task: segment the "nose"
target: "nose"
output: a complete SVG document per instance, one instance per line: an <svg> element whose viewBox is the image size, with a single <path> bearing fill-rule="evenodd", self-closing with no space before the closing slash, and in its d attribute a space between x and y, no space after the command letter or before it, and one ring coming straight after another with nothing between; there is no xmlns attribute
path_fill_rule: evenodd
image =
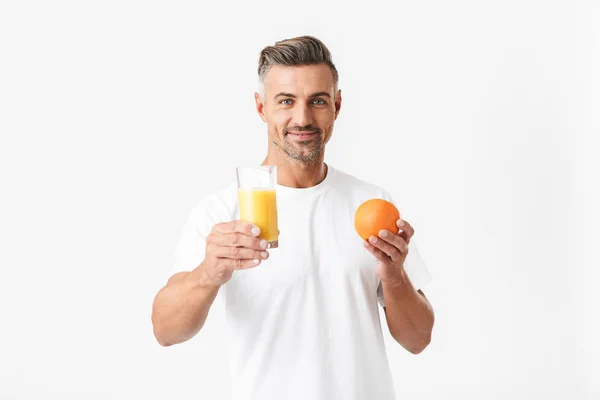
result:
<svg viewBox="0 0 600 400"><path fill-rule="evenodd" d="M313 124L313 119L311 110L309 106L303 103L299 103L296 108L294 114L294 124L300 127L305 127Z"/></svg>

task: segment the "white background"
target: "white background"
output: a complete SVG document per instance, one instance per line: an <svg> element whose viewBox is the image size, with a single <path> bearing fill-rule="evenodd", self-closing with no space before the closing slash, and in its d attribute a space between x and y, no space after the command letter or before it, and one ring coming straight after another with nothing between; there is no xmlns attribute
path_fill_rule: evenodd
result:
<svg viewBox="0 0 600 400"><path fill-rule="evenodd" d="M597 1L428 1L350 5L340 2L246 2L205 5L193 0L156 1L3 1L0 7L0 399L226 399L230 389L222 332L223 315L212 313L204 330L190 342L162 349L153 338L150 317L152 299L171 273L174 250L189 212L204 194L220 189L234 179L234 166L262 162L266 147L266 130L253 108L258 53L267 44L301 34L314 34L328 44L340 73L343 104L325 160L333 166L387 188L394 196L404 217L415 226L417 242L435 280L425 290L437 313L432 344L416 357L394 344L385 329L389 358L399 399L600 399L599 280L597 249L600 195L597 158L600 127L600 7Z"/></svg>

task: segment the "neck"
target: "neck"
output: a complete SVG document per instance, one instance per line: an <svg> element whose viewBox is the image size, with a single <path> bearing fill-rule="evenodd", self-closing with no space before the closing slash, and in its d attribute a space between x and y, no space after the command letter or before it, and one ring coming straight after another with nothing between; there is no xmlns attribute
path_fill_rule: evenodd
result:
<svg viewBox="0 0 600 400"><path fill-rule="evenodd" d="M322 182L325 178L327 174L327 167L324 161L324 154L321 154L318 158L308 163L292 159L281 151L275 152L270 151L261 165L275 165L277 168L277 183L283 186L295 188L308 188L316 185Z"/></svg>

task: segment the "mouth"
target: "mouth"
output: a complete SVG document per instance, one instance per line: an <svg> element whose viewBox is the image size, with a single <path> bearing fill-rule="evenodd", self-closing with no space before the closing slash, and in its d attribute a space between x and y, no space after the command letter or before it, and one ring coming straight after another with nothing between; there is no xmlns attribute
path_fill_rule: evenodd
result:
<svg viewBox="0 0 600 400"><path fill-rule="evenodd" d="M287 134L292 137L298 140L309 140L317 136L317 131L300 131L298 132L288 132Z"/></svg>

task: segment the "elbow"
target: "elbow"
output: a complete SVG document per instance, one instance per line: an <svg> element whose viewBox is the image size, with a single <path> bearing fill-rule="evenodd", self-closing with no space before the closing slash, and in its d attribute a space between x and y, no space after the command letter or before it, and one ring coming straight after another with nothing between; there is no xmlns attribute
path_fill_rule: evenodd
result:
<svg viewBox="0 0 600 400"><path fill-rule="evenodd" d="M407 348L408 351L413 354L419 354L427 348L431 342L432 338L432 333L435 321L434 315L432 310L431 315L431 319L425 330L421 330L417 340L416 339L414 345Z"/></svg>
<svg viewBox="0 0 600 400"><path fill-rule="evenodd" d="M152 317L153 333L155 338L159 345L166 347L173 345L163 337L165 336L163 335L159 326L160 325L158 321L157 320L156 316L153 312Z"/></svg>
<svg viewBox="0 0 600 400"><path fill-rule="evenodd" d="M161 323L161 319L159 315L159 309L157 305L157 298L159 297L160 293L158 294L153 303L151 316L151 320L153 329L153 333L155 338L159 345L166 347L170 346L174 344L167 340L166 341L163 325L165 325Z"/></svg>
<svg viewBox="0 0 600 400"><path fill-rule="evenodd" d="M156 309L152 314L151 318L153 327L153 334L156 340L160 346L165 347L169 347L183 342L189 339L197 333L197 331L189 336L182 336L181 332L175 327L169 325L159 313Z"/></svg>
<svg viewBox="0 0 600 400"><path fill-rule="evenodd" d="M425 335L420 339L416 345L408 347L407 350L411 353L415 355L422 353L429 345L431 341L431 334L429 331L429 333Z"/></svg>
<svg viewBox="0 0 600 400"><path fill-rule="evenodd" d="M421 353L428 347L431 342L431 331L427 332L422 332L418 337L412 336L412 338L404 337L399 337L396 335L392 335L396 342L397 342L409 352L412 354L416 355Z"/></svg>
<svg viewBox="0 0 600 400"><path fill-rule="evenodd" d="M154 337L156 337L156 341L163 347L166 347L173 346L173 343L169 342L168 342L165 340L160 338L160 336L158 336L155 334L154 333Z"/></svg>

